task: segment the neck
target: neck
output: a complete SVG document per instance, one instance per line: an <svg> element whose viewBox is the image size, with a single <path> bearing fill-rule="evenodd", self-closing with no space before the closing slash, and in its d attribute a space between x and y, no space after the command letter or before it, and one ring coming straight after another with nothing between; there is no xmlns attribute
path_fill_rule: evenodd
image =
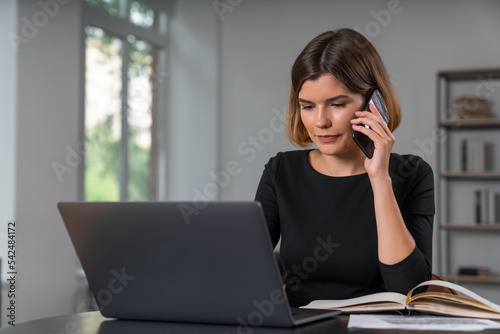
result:
<svg viewBox="0 0 500 334"><path fill-rule="evenodd" d="M314 169L323 174L338 177L356 175L366 173L366 170L364 166L365 156L361 151L354 150L348 154L340 156L336 155L327 155L323 154L318 150L313 150L309 156L309 160Z"/></svg>

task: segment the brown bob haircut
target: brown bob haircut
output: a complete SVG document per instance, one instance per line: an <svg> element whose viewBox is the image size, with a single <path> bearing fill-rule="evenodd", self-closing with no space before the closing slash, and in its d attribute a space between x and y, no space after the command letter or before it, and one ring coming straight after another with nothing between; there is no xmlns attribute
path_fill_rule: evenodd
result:
<svg viewBox="0 0 500 334"><path fill-rule="evenodd" d="M397 128L401 119L400 104L389 78L387 71L378 53L371 43L361 34L351 29L341 29L336 31L328 31L321 34L309 42L296 59L291 69L291 85L286 118L286 134L291 142L303 147L307 146L311 141L307 131L301 120L300 107L298 100L298 95L304 82L308 80L315 80L325 74L331 74L350 90L356 93L361 93L366 100L373 89L378 89L382 94L386 102L390 120L388 126L391 132Z"/></svg>

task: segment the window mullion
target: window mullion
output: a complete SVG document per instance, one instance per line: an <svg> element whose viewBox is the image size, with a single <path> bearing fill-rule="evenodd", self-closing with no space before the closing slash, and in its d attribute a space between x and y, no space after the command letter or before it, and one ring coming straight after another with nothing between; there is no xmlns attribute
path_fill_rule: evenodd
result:
<svg viewBox="0 0 500 334"><path fill-rule="evenodd" d="M128 19L128 13L129 9L128 0L120 0L119 5L119 17L126 20Z"/></svg>
<svg viewBox="0 0 500 334"><path fill-rule="evenodd" d="M128 176L129 172L128 153L128 135L129 131L128 118L128 72L130 57L129 44L126 38L123 38L122 72L122 89L121 124L120 160L120 200L125 201L128 199Z"/></svg>

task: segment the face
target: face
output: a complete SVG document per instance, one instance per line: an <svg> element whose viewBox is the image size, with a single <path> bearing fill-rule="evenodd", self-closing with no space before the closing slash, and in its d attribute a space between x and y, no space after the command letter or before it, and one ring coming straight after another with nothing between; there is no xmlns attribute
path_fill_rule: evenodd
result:
<svg viewBox="0 0 500 334"><path fill-rule="evenodd" d="M301 110L301 119L311 139L322 154L342 156L348 154L358 154L361 152L352 138L352 128L350 120L356 118L355 112L363 109L365 102L362 94L353 92L348 89L331 74L325 74L315 80L308 80L304 82L298 96L298 100Z"/></svg>

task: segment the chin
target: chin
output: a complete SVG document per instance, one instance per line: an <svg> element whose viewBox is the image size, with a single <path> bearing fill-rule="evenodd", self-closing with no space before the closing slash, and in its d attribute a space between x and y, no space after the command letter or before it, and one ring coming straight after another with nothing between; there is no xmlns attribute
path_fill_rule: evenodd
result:
<svg viewBox="0 0 500 334"><path fill-rule="evenodd" d="M333 148L323 147L318 147L318 151L319 150L321 154L331 156L338 155L340 153L339 150Z"/></svg>

